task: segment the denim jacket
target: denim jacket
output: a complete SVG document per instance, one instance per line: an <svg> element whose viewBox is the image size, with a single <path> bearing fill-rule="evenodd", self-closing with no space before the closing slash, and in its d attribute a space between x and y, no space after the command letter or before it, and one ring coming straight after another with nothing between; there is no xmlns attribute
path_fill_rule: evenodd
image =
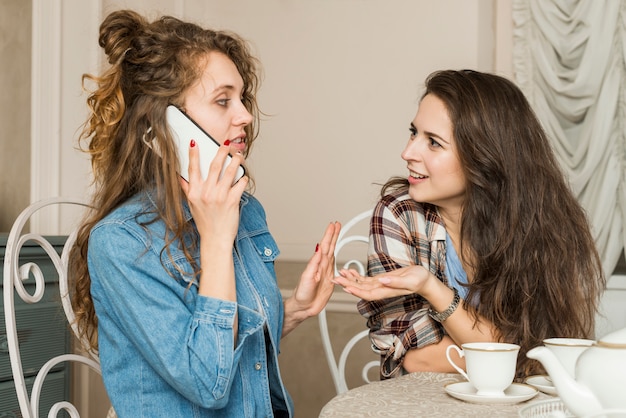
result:
<svg viewBox="0 0 626 418"><path fill-rule="evenodd" d="M92 229L89 242L88 265L91 278L91 292L98 319L99 352L105 386L114 408L120 418L191 417L254 417L293 416L293 405L280 377L278 354L283 321L283 302L277 285L273 262L280 252L267 227L264 209L255 198L247 194L242 195L239 227L233 251L237 291L237 303L198 295L197 281L182 272L190 272L191 268L177 242L169 246L170 257L164 249L165 226L161 221L146 223L153 216L144 214L153 210L155 205L149 193L140 193L113 211ZM235 313L238 320L238 338L234 344L234 327ZM189 209L184 206L188 221L193 223ZM191 253L199 263L199 249Z"/></svg>

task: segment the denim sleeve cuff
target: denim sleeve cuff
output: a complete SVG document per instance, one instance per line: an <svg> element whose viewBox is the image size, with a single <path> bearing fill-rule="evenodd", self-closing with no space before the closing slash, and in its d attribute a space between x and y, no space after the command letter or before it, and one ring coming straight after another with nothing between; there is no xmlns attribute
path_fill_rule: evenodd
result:
<svg viewBox="0 0 626 418"><path fill-rule="evenodd" d="M197 319L203 322L209 322L225 328L233 327L235 316L237 312L237 306L236 302L229 301L208 297L198 295L196 306L195 315Z"/></svg>
<svg viewBox="0 0 626 418"><path fill-rule="evenodd" d="M205 322L210 322L218 326L226 328L233 328L235 317L238 312L238 332L240 342L243 337L251 334L258 330L264 323L264 317L257 312L242 306L238 306L236 302L223 300L199 295L196 304L196 311L195 315L198 320Z"/></svg>

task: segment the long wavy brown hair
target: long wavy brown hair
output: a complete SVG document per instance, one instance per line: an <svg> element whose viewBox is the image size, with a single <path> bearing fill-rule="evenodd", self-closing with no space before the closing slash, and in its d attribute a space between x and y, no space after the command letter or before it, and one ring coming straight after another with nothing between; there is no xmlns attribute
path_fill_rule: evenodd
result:
<svg viewBox="0 0 626 418"><path fill-rule="evenodd" d="M108 67L100 76L84 74L83 87L90 83L95 85L88 97L87 102L90 113L79 140L82 149L90 154L94 178L94 191L91 210L81 225L70 258L70 275L73 285L72 302L80 332L91 346L86 348L97 349L97 320L90 292L91 281L87 265L88 241L92 227L120 204L138 192L149 189L155 191L157 203L153 219L161 219L166 225L170 242L194 235L184 220L181 202L185 199L179 181L176 150L165 120L166 107L171 104L182 106L182 94L199 79L210 52L221 52L233 61L244 81L243 103L253 116L253 122L246 127L247 156L258 133L259 111L255 98L260 81L258 61L252 56L249 46L242 38L230 32L209 30L170 16L164 16L151 22L132 10L120 10L109 14L101 24L99 32L99 43L108 58ZM158 146L160 158L148 144ZM188 260L197 269L187 249L185 249Z"/></svg>
<svg viewBox="0 0 626 418"><path fill-rule="evenodd" d="M467 256L462 260L473 267L474 275L466 299L480 301L477 306L463 304L477 319L479 315L492 322L500 332L502 341L517 343L521 346L517 372L518 377L543 371L539 363L526 357L526 352L550 337L593 338L594 324L600 296L605 287L605 277L585 212L574 196L557 162L545 133L524 95L514 83L500 76L469 70L458 71L448 70L433 73L427 78L424 96L430 93L443 101L452 123L454 140L467 183L461 218L461 254ZM389 180L382 188L382 196L393 190L408 188L408 180L396 177Z"/></svg>

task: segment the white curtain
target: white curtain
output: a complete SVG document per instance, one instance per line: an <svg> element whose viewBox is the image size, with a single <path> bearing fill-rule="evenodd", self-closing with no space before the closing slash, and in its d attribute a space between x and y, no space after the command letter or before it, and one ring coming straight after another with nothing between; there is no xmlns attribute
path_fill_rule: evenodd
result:
<svg viewBox="0 0 626 418"><path fill-rule="evenodd" d="M569 178L573 190L587 212L607 276L613 272L626 241L626 98L626 0L513 0L514 40L514 68L516 81L527 96L548 134L564 171Z"/></svg>

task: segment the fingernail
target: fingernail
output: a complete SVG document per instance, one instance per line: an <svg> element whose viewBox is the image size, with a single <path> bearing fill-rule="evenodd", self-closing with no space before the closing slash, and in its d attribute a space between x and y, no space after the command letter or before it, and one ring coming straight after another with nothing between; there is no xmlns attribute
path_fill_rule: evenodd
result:
<svg viewBox="0 0 626 418"><path fill-rule="evenodd" d="M225 146L229 146L230 144L230 140L226 139L228 140L225 140L223 145Z"/></svg>
<svg viewBox="0 0 626 418"><path fill-rule="evenodd" d="M387 277L382 277L378 279L380 283L387 284L391 283L391 279Z"/></svg>
<svg viewBox="0 0 626 418"><path fill-rule="evenodd" d="M316 244L315 251L316 252L318 252L319 248L319 244L320 243Z"/></svg>
<svg viewBox="0 0 626 418"><path fill-rule="evenodd" d="M195 147L196 143L194 139L191 139L190 143L190 147L192 148Z"/></svg>

